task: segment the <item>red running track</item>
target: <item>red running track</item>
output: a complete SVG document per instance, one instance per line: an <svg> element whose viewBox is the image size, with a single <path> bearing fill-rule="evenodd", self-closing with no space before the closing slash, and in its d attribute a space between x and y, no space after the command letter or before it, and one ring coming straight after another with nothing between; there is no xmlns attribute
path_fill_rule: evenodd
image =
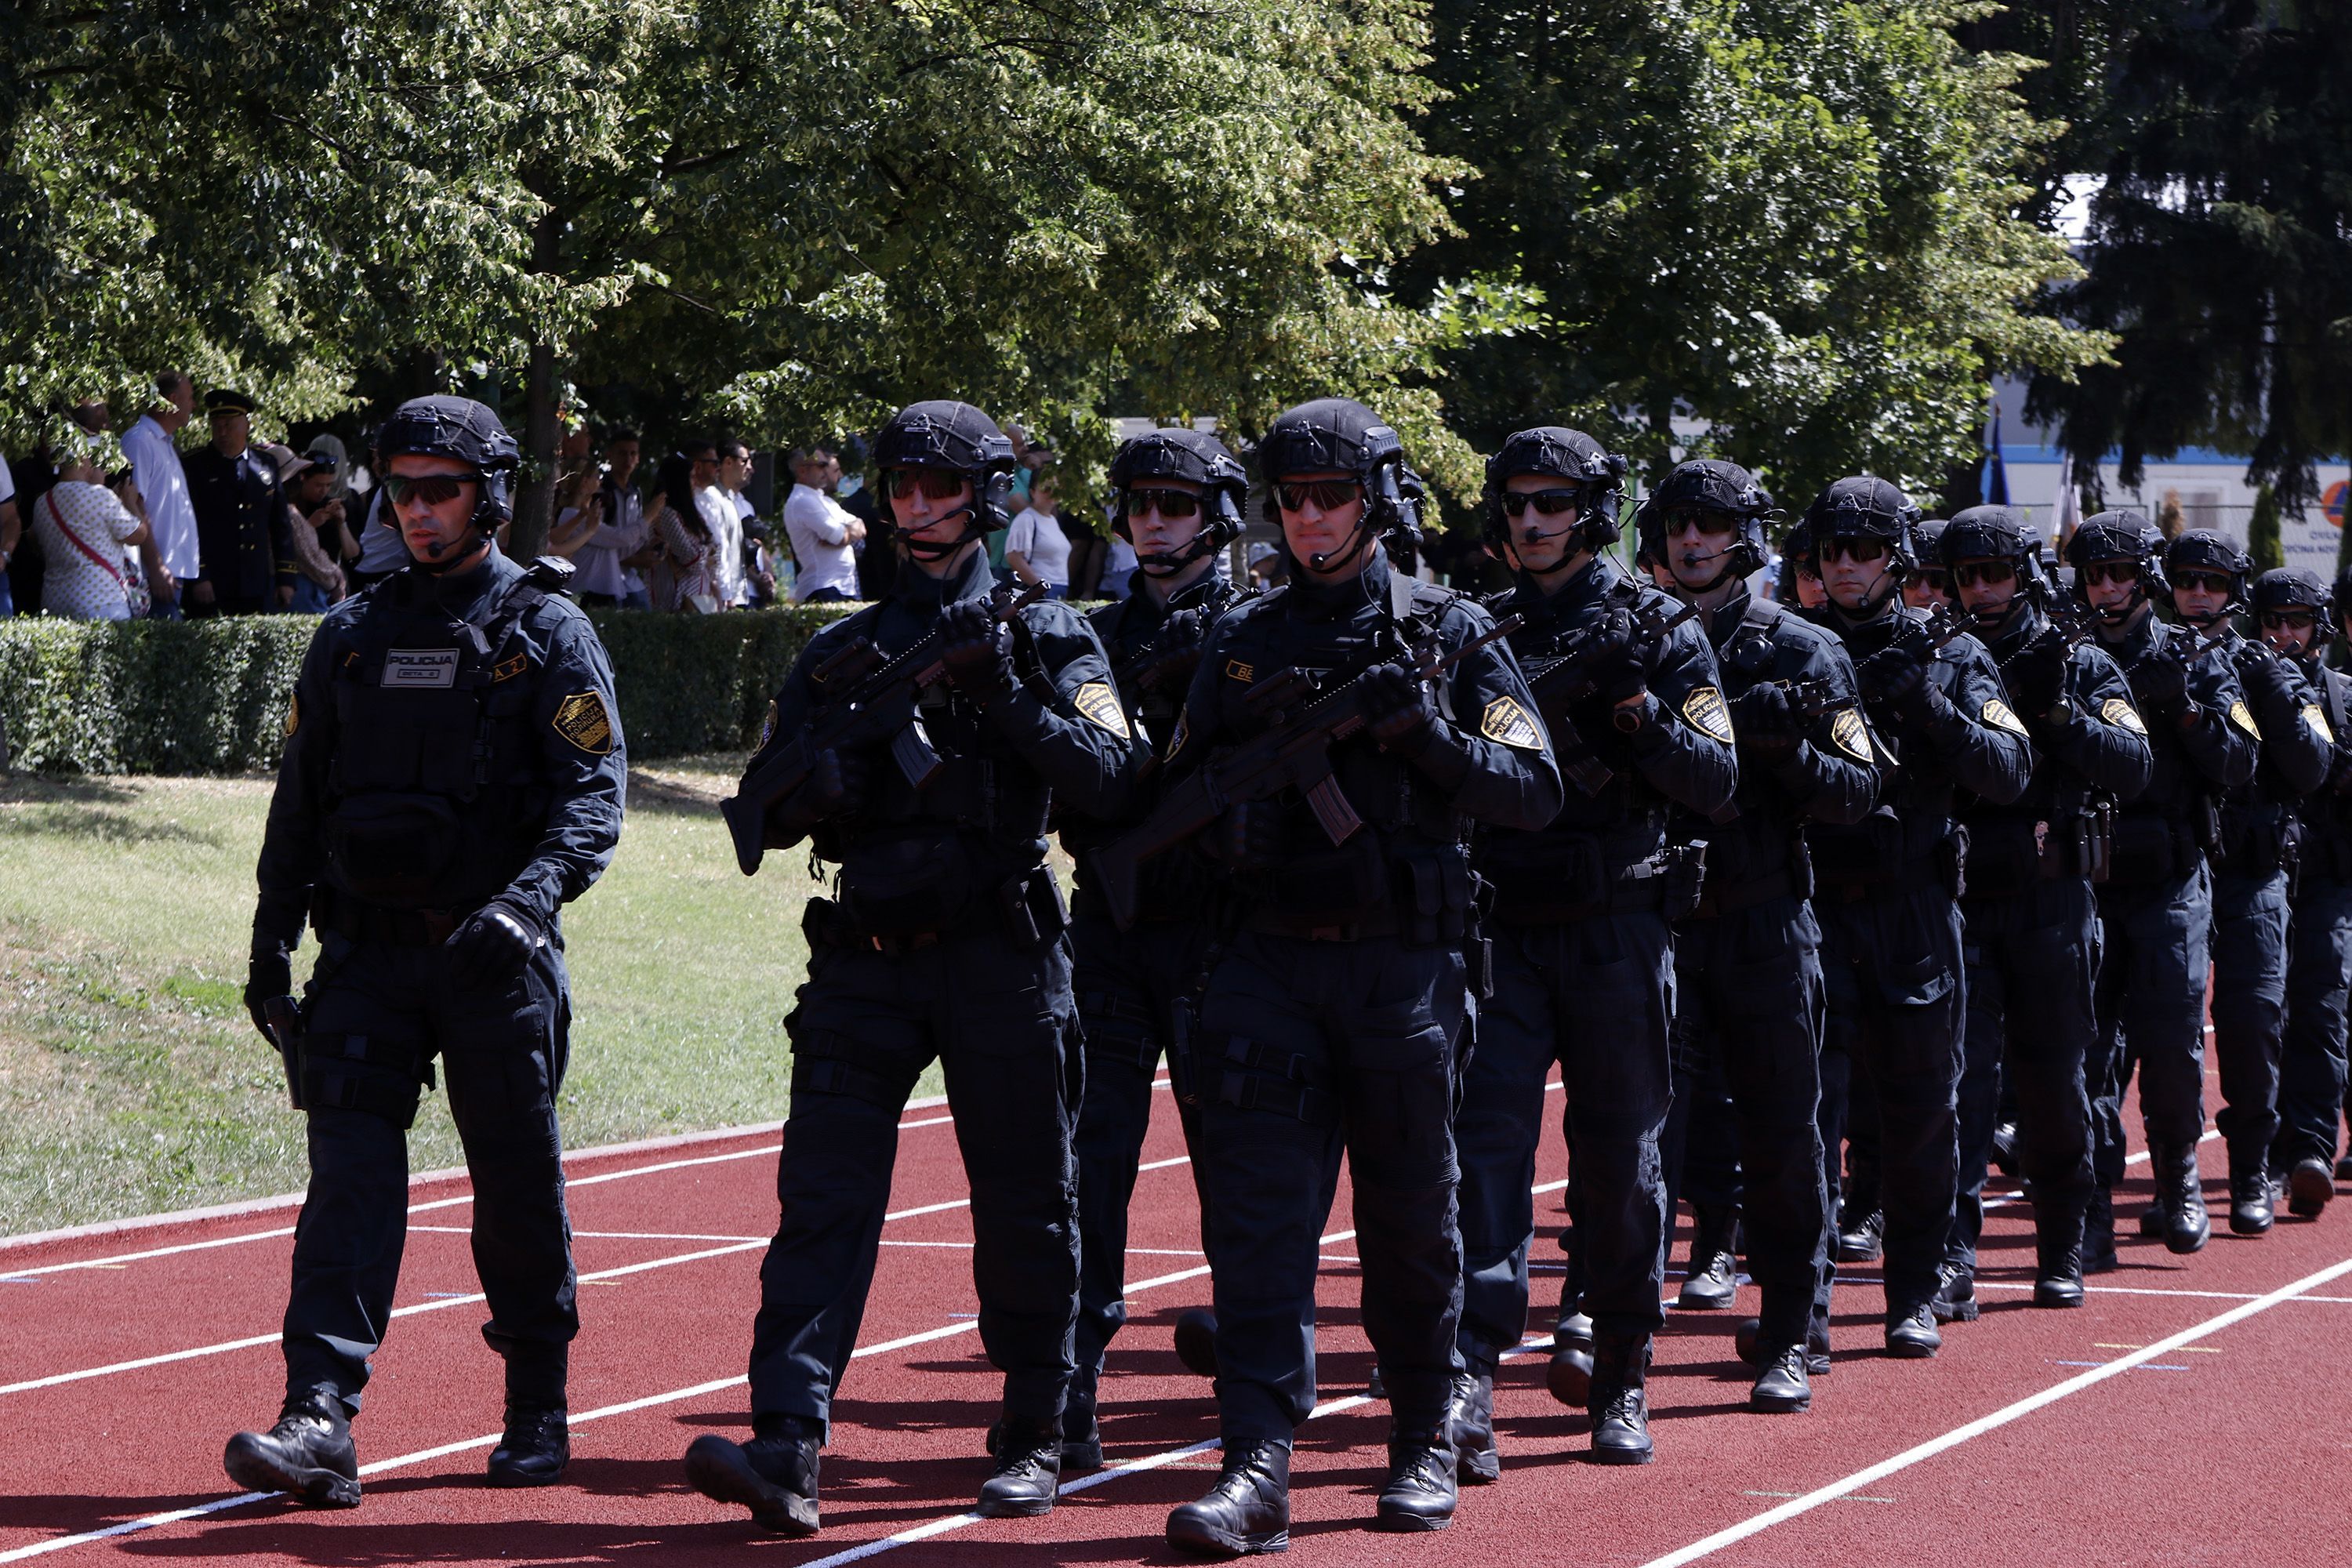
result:
<svg viewBox="0 0 2352 1568"><path fill-rule="evenodd" d="M1165 1510L1200 1491L1215 1466L1213 1401L1171 1353L1174 1314L1208 1296L1189 1176L1170 1112L1160 1110L1138 1190L1130 1262L1133 1321L1111 1351L1103 1412L1109 1469L1066 1482L1063 1505L1040 1521L978 1521L965 1511L988 1468L978 1450L1001 1385L976 1345L961 1169L943 1110L909 1111L877 1288L825 1461L823 1535L785 1544L684 1489L677 1459L694 1435L749 1425L741 1373L763 1240L772 1225L772 1132L573 1162L583 1333L573 1352L574 1465L559 1488L494 1492L478 1480L499 1419L499 1365L481 1341L461 1181L419 1186L395 1323L358 1426L367 1498L358 1512L319 1513L226 1490L218 1457L227 1433L270 1418L281 1388L274 1324L283 1303L291 1212L236 1215L0 1252L0 1562L133 1557L306 1563L740 1562L751 1552L788 1568L885 1557L896 1568L957 1563L1166 1563ZM1633 1471L1584 1464L1585 1422L1544 1393L1541 1343L1506 1366L1496 1399L1504 1479L1466 1493L1454 1528L1428 1540L1369 1532L1387 1412L1360 1396L1370 1358L1356 1325L1353 1254L1344 1194L1325 1250L1325 1407L1300 1434L1294 1552L1364 1562L1626 1563L2334 1563L2352 1510L2344 1484L2352 1441L2352 1233L2335 1214L2178 1259L2134 1236L2081 1312L2031 1310L2031 1225L2016 1203L1989 1216L1980 1322L1948 1328L1944 1355L1924 1363L1879 1356L1876 1289L1861 1282L1844 1298L1834 1326L1835 1364L1805 1416L1751 1415L1729 1336L1738 1313L1670 1314L1652 1388L1659 1462ZM1557 1293L1557 1196L1539 1200L1538 1314ZM1538 1158L1538 1191L1557 1194L1567 1164L1555 1129ZM2120 1204L2128 1222L2147 1195L2143 1161Z"/></svg>

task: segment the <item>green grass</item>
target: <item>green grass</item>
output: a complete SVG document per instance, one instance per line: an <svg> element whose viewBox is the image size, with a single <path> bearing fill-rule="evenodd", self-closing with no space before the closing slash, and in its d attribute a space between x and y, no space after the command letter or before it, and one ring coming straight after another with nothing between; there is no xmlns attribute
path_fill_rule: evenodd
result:
<svg viewBox="0 0 2352 1568"><path fill-rule="evenodd" d="M271 784L260 779L0 780L0 1235L299 1189L304 1181L301 1116L287 1108L278 1059L248 1026L241 1002L257 856ZM812 887L803 853L774 855L755 880L738 873L714 802L729 791L740 759L719 757L668 763L634 772L625 837L609 873L565 918L575 1006L571 1069L560 1106L572 1147L782 1117L790 1064L781 1023L806 964L799 915ZM456 1165L462 1158L442 1100L431 1095L412 1135L413 1169ZM317 949L307 942L296 963L299 976Z"/></svg>

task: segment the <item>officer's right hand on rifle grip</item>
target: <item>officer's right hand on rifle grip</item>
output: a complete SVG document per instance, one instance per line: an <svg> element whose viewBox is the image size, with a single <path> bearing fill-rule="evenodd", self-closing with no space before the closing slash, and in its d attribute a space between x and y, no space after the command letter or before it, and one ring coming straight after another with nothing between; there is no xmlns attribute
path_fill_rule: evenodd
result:
<svg viewBox="0 0 2352 1568"><path fill-rule="evenodd" d="M998 622L985 600L967 599L950 605L941 617L941 658L947 677L958 690L982 700L1008 690L1013 683L1010 633Z"/></svg>
<svg viewBox="0 0 2352 1568"><path fill-rule="evenodd" d="M2160 653L2142 659L2132 666L2127 676L2137 706L2150 715L2178 721L2189 707L2188 673L2182 661Z"/></svg>
<svg viewBox="0 0 2352 1568"><path fill-rule="evenodd" d="M1610 611L1598 625L1600 629L1588 668L1599 696L1612 707L1631 700L1646 692L1648 681L1648 649L1638 634L1631 612L1621 607Z"/></svg>
<svg viewBox="0 0 2352 1568"><path fill-rule="evenodd" d="M1900 642L1877 650L1863 660L1856 669L1857 687L1867 703L1889 709L1907 718L1918 716L1926 688L1926 662L1916 649Z"/></svg>
<svg viewBox="0 0 2352 1568"><path fill-rule="evenodd" d="M1738 744L1769 766L1776 766L1793 756L1803 738L1801 727L1786 689L1775 681L1761 681L1732 702L1734 728Z"/></svg>
<svg viewBox="0 0 2352 1568"><path fill-rule="evenodd" d="M1279 807L1271 801L1234 802L1200 837L1201 851L1222 865L1239 870L1265 869L1277 864L1282 857L1281 820Z"/></svg>
<svg viewBox="0 0 2352 1568"><path fill-rule="evenodd" d="M2065 676L2070 660L2070 648L2063 636L2053 629L2019 653L2004 672L2017 708L2027 719L2040 719L2048 712L2064 693Z"/></svg>

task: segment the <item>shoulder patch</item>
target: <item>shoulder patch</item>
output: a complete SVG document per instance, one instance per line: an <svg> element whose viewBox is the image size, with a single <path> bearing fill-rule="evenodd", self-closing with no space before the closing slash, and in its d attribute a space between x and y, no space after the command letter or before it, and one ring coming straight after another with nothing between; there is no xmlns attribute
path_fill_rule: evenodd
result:
<svg viewBox="0 0 2352 1568"><path fill-rule="evenodd" d="M2242 699L2233 700L2229 710L2229 719L2252 738L2259 741L2263 738L2259 726Z"/></svg>
<svg viewBox="0 0 2352 1568"><path fill-rule="evenodd" d="M2311 729L2326 742L2333 744L2336 739L2320 705L2316 703L2306 703L2302 710L2302 716L2306 725ZM291 721L289 713L289 734Z"/></svg>
<svg viewBox="0 0 2352 1568"><path fill-rule="evenodd" d="M1108 683L1097 679L1081 683L1072 695L1073 702L1082 715L1100 727L1125 739L1132 739L1132 733L1115 691Z"/></svg>
<svg viewBox="0 0 2352 1568"><path fill-rule="evenodd" d="M300 722L299 691L289 695L289 705L283 724L283 736L290 740L297 732ZM2315 712L2315 708L2306 711Z"/></svg>
<svg viewBox="0 0 2352 1568"><path fill-rule="evenodd" d="M773 736L778 723L779 716L776 703L772 700L767 708L755 750L764 750Z"/></svg>
<svg viewBox="0 0 2352 1568"><path fill-rule="evenodd" d="M2030 737L2030 732L2015 713L1999 698L1986 700L1981 711L1982 721L1990 726L2005 730L2019 735Z"/></svg>
<svg viewBox="0 0 2352 1568"><path fill-rule="evenodd" d="M1246 684L1255 681L1254 667L1238 659L1228 659L1223 670L1226 678Z"/></svg>
<svg viewBox="0 0 2352 1568"><path fill-rule="evenodd" d="M1682 707L1682 717L1695 729L1718 742L1727 744L1734 743L1735 734L1727 706L1719 689L1711 684L1694 688Z"/></svg>
<svg viewBox="0 0 2352 1568"><path fill-rule="evenodd" d="M559 705L551 723L557 732L580 750L593 755L605 755L613 750L614 737L611 721L601 696L593 690L566 696Z"/></svg>
<svg viewBox="0 0 2352 1568"><path fill-rule="evenodd" d="M1500 695L1487 704L1482 716L1480 730L1485 737L1506 746L1530 751L1541 751L1544 743L1542 731L1524 708L1509 695Z"/></svg>
<svg viewBox="0 0 2352 1568"><path fill-rule="evenodd" d="M1832 738L1837 748L1857 762L1867 763L1874 762L1867 728L1862 714L1855 707L1839 709L1832 717L1831 726Z"/></svg>
<svg viewBox="0 0 2352 1568"><path fill-rule="evenodd" d="M499 683L524 673L530 665L528 653L520 653L494 666L489 672L489 681L493 684Z"/></svg>
<svg viewBox="0 0 2352 1568"><path fill-rule="evenodd" d="M1163 755L1167 758L1171 758L1181 751L1189 738L1189 707L1180 710L1177 721Z"/></svg>
<svg viewBox="0 0 2352 1568"><path fill-rule="evenodd" d="M2107 723L2143 735L2147 733L2145 724L2130 703L2119 698L2109 698L2103 705L2101 712L2103 718Z"/></svg>

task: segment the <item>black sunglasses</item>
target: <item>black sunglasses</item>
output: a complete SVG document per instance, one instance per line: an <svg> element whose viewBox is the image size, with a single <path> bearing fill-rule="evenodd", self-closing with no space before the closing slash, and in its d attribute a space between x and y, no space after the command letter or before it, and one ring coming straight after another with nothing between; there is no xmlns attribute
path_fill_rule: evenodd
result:
<svg viewBox="0 0 2352 1568"><path fill-rule="evenodd" d="M1187 520L1196 515L1200 510L1201 497L1192 493L1164 489L1135 489L1129 492L1128 510L1129 517L1139 516L1146 512L1155 512L1165 521Z"/></svg>
<svg viewBox="0 0 2352 1568"><path fill-rule="evenodd" d="M2173 574L2176 586L2219 593L2228 593L2233 585L2232 578L2229 574L2191 570L2182 570Z"/></svg>
<svg viewBox="0 0 2352 1568"><path fill-rule="evenodd" d="M1361 497L1364 486L1354 480L1318 480L1300 483L1286 483L1276 486L1277 501L1282 510L1302 511L1310 501L1320 512L1333 511Z"/></svg>
<svg viewBox="0 0 2352 1568"><path fill-rule="evenodd" d="M2120 560L2087 563L2080 569L2083 579L2091 584L2110 583L2119 584L2128 584L2137 582L2141 574L2141 563L2136 561Z"/></svg>
<svg viewBox="0 0 2352 1568"><path fill-rule="evenodd" d="M1866 564L1885 558L1891 551L1886 541L1869 536L1846 537L1822 540L1819 548L1820 558L1825 563L1843 559Z"/></svg>
<svg viewBox="0 0 2352 1568"><path fill-rule="evenodd" d="M383 481L391 502L395 508L405 506L412 499L428 507L446 503L459 495L464 486L477 482L471 476L435 475L414 477L388 474Z"/></svg>
<svg viewBox="0 0 2352 1568"><path fill-rule="evenodd" d="M889 471L885 478L888 493L892 500L905 500L919 489L924 495L935 500L950 499L957 495L967 481L964 475L958 470L939 468L897 468Z"/></svg>
<svg viewBox="0 0 2352 1568"><path fill-rule="evenodd" d="M1582 491L1573 489L1550 489L1533 492L1504 492L1500 503L1507 516L1520 517L1531 505L1539 515L1550 517L1562 515L1580 509Z"/></svg>
<svg viewBox="0 0 2352 1568"><path fill-rule="evenodd" d="M2014 563L2003 561L1984 561L1959 563L1951 569L1954 581L1960 585L1997 584L2012 581L2017 574Z"/></svg>
<svg viewBox="0 0 2352 1568"><path fill-rule="evenodd" d="M1692 528L1705 535L1727 535L1737 531L1739 520L1732 514L1710 508L1685 508L1664 514L1662 526L1668 534Z"/></svg>
<svg viewBox="0 0 2352 1568"><path fill-rule="evenodd" d="M2266 628L2299 630L2306 630L2315 626L2317 620L2315 612L2310 609L2281 609L2262 611L2259 616L2260 624Z"/></svg>

